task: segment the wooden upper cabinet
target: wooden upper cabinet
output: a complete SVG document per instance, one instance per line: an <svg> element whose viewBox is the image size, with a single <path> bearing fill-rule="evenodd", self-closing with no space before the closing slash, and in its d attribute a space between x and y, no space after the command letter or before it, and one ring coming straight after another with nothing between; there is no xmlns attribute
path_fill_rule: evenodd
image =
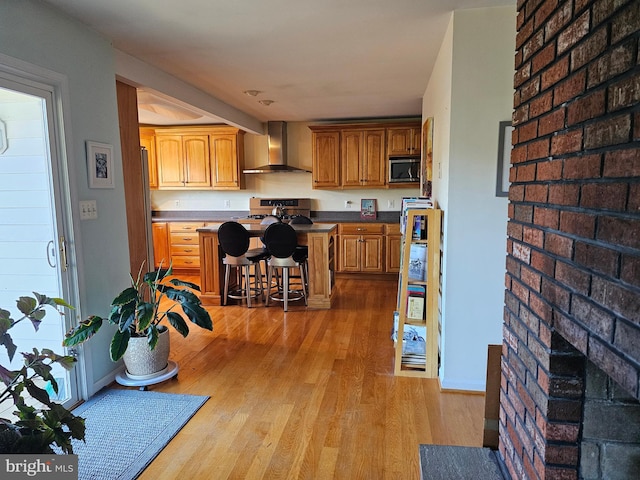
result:
<svg viewBox="0 0 640 480"><path fill-rule="evenodd" d="M387 156L419 156L421 153L421 130L420 126L408 126L406 127L393 127L387 128Z"/></svg>
<svg viewBox="0 0 640 480"><path fill-rule="evenodd" d="M343 130L341 143L342 151L341 163L342 167L342 187L379 186L385 186L385 168L386 160L384 148L385 142L385 129L375 130Z"/></svg>
<svg viewBox="0 0 640 480"><path fill-rule="evenodd" d="M156 137L156 152L158 176L158 188L169 187L184 187L184 163L182 143L182 136L178 135L160 135Z"/></svg>
<svg viewBox="0 0 640 480"><path fill-rule="evenodd" d="M340 131L314 131L312 134L312 154L313 168L312 179L313 183L312 188L340 188Z"/></svg>
<svg viewBox="0 0 640 480"><path fill-rule="evenodd" d="M149 129L140 129L140 145L146 149L148 158L148 165L149 187L152 189L157 189L158 185L157 165L155 149L156 148L155 141L155 136L153 130Z"/></svg>
<svg viewBox="0 0 640 480"><path fill-rule="evenodd" d="M342 182L342 186L360 186L362 179L362 164L364 161L364 133L361 131L342 131L341 152Z"/></svg>
<svg viewBox="0 0 640 480"><path fill-rule="evenodd" d="M399 156L421 156L421 128L419 122L412 122L382 123L336 124L314 125L309 127L312 132L313 178L313 188L319 189L352 188L390 188L404 185L387 182L388 157Z"/></svg>
<svg viewBox="0 0 640 480"><path fill-rule="evenodd" d="M158 189L205 189L236 190L242 188L242 170L244 159L244 132L234 127L220 126L187 126L185 127L175 127L141 128L141 144L148 131L155 133L154 155L157 172L153 174L157 177L156 185ZM150 154L150 176L152 167Z"/></svg>
<svg viewBox="0 0 640 480"><path fill-rule="evenodd" d="M243 165L242 159L243 159L244 132L238 131L237 133L221 134L214 134L210 135L210 148L212 175L212 184L215 189L241 189L241 172Z"/></svg>
<svg viewBox="0 0 640 480"><path fill-rule="evenodd" d="M209 154L209 139L208 135L185 135L182 137L183 145L184 171L184 188L196 188L201 189L211 187L211 172Z"/></svg>

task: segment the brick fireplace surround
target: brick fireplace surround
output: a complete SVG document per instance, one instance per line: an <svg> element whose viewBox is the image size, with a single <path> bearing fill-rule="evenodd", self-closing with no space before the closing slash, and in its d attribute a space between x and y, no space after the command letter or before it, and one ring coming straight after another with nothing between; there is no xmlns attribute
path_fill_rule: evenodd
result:
<svg viewBox="0 0 640 480"><path fill-rule="evenodd" d="M600 454L597 442L585 446L583 436L595 430L585 418L589 410L623 425L628 421L600 412L600 404L585 403L586 365L593 364L620 387L636 421L640 416L637 401L640 397L640 0L518 0L514 88L513 142L509 212L500 417L500 456L513 479L565 479L594 478L580 469ZM633 448L632 460L625 460L638 468L639 455ZM613 478L633 478L617 471L614 460ZM635 425L636 443L640 442L640 426ZM588 453L589 461L579 459ZM593 467L596 473L606 467Z"/></svg>

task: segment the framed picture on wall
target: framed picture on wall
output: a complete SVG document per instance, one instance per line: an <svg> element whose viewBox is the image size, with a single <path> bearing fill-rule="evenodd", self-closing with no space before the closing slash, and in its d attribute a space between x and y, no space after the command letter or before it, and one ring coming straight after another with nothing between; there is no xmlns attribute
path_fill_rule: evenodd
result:
<svg viewBox="0 0 640 480"><path fill-rule="evenodd" d="M90 188L114 188L113 155L113 148L110 144L86 141L88 177Z"/></svg>
<svg viewBox="0 0 640 480"><path fill-rule="evenodd" d="M513 128L510 121L504 121L499 123L499 139L497 165L496 190L496 196L503 197L507 197L509 190L509 181L510 159L512 147L512 135Z"/></svg>
<svg viewBox="0 0 640 480"><path fill-rule="evenodd" d="M421 169L421 189L420 196L425 197L432 198L433 166L433 117L429 117L425 121L422 128L422 140L423 144L422 148Z"/></svg>
<svg viewBox="0 0 640 480"><path fill-rule="evenodd" d="M375 199L361 199L361 219L366 220L374 220L377 218L376 201Z"/></svg>

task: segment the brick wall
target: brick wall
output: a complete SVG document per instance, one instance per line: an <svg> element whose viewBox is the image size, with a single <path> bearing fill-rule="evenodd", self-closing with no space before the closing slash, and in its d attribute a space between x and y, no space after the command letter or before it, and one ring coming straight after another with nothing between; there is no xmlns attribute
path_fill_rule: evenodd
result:
<svg viewBox="0 0 640 480"><path fill-rule="evenodd" d="M609 375L633 397L640 398L640 33L640 2L636 0L518 0L514 87L513 142L509 214L500 419L500 452L513 479L577 479L583 414L585 356Z"/></svg>

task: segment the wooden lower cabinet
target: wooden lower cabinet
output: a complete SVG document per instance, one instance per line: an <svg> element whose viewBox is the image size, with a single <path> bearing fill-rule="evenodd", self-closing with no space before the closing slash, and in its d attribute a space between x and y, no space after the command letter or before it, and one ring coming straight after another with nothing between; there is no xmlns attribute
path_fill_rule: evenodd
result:
<svg viewBox="0 0 640 480"><path fill-rule="evenodd" d="M384 273L384 224L346 223L341 223L339 226L339 240L338 271L344 273Z"/></svg>
<svg viewBox="0 0 640 480"><path fill-rule="evenodd" d="M166 222L154 222L152 225L153 247L154 255L154 267L159 268L161 264L165 267L169 266L170 258L169 242L168 223Z"/></svg>
<svg viewBox="0 0 640 480"><path fill-rule="evenodd" d="M401 265L401 253L402 237L400 231L400 224L385 224L385 272L390 273L399 273Z"/></svg>
<svg viewBox="0 0 640 480"><path fill-rule="evenodd" d="M199 241L197 229L204 226L204 222L171 222L169 225L169 246L172 265L175 270L199 270L200 266L200 256Z"/></svg>

